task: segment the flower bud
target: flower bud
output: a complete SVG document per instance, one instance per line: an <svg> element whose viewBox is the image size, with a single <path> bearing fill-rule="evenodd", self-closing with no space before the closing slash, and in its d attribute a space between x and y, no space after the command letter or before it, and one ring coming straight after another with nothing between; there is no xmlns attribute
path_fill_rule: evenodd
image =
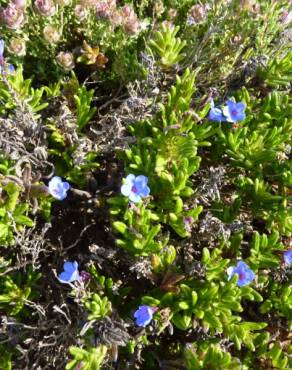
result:
<svg viewBox="0 0 292 370"><path fill-rule="evenodd" d="M124 29L126 33L133 34L137 33L139 31L140 25L139 21L137 19L133 18L134 19L130 19L124 23Z"/></svg>
<svg viewBox="0 0 292 370"><path fill-rule="evenodd" d="M126 5L124 6L123 6L121 10L123 15L127 18L131 18L136 17L135 11L134 10L131 6L127 5Z"/></svg>
<svg viewBox="0 0 292 370"><path fill-rule="evenodd" d="M191 13L192 18L194 19L195 23L200 23L204 21L206 17L206 9L204 5L197 4L192 7L190 11Z"/></svg>
<svg viewBox="0 0 292 370"><path fill-rule="evenodd" d="M175 26L173 22L168 20L164 20L161 24L163 26L170 29L174 29L175 27Z"/></svg>
<svg viewBox="0 0 292 370"><path fill-rule="evenodd" d="M81 271L80 274L80 280L85 283L89 282L91 278L91 274L86 271Z"/></svg>
<svg viewBox="0 0 292 370"><path fill-rule="evenodd" d="M21 9L25 8L26 4L26 0L12 0L13 4L17 5L16 6L16 7L21 8L23 8Z"/></svg>
<svg viewBox="0 0 292 370"><path fill-rule="evenodd" d="M96 5L96 14L98 18L108 18L112 15L116 8L116 6L115 2L109 1L102 1L97 4Z"/></svg>
<svg viewBox="0 0 292 370"><path fill-rule="evenodd" d="M177 15L177 10L172 8L170 10L169 8L168 15L170 19L175 19Z"/></svg>
<svg viewBox="0 0 292 370"><path fill-rule="evenodd" d="M1 17L6 26L11 29L19 29L24 23L25 18L24 17L23 9L17 7L17 5L10 3L6 8L2 9L1 13Z"/></svg>
<svg viewBox="0 0 292 370"><path fill-rule="evenodd" d="M60 35L57 29L54 27L50 25L49 25L45 27L43 31L43 35L46 41L50 43L57 43L60 39Z"/></svg>
<svg viewBox="0 0 292 370"><path fill-rule="evenodd" d="M121 13L124 18L123 23L124 28L127 33L133 34L138 32L139 31L140 23L134 10L131 6L127 5L126 5L121 9Z"/></svg>
<svg viewBox="0 0 292 370"><path fill-rule="evenodd" d="M72 53L70 52L61 52L57 55L56 60L57 58L57 63L66 70L70 70L74 68L75 64L74 61L74 57Z"/></svg>
<svg viewBox="0 0 292 370"><path fill-rule="evenodd" d="M230 41L231 45L239 45L242 41L242 37L240 35L236 35L232 37Z"/></svg>
<svg viewBox="0 0 292 370"><path fill-rule="evenodd" d="M56 7L53 1L51 0L36 0L34 4L37 10L41 15L46 16L51 16L55 14L56 12Z"/></svg>
<svg viewBox="0 0 292 370"><path fill-rule="evenodd" d="M123 18L122 12L119 11L115 11L111 14L110 19L111 24L114 28L119 26L123 24L124 16Z"/></svg>
<svg viewBox="0 0 292 370"><path fill-rule="evenodd" d="M10 53L14 54L18 56L24 56L26 53L26 45L25 40L13 37L10 41L9 47L8 48Z"/></svg>
<svg viewBox="0 0 292 370"><path fill-rule="evenodd" d="M287 25L292 22L292 11L283 10L282 15L281 13L280 21L283 25Z"/></svg>
<svg viewBox="0 0 292 370"><path fill-rule="evenodd" d="M156 1L154 5L154 11L158 18L159 17L164 13L165 9L164 5L162 1Z"/></svg>
<svg viewBox="0 0 292 370"><path fill-rule="evenodd" d="M80 4L76 5L74 9L74 13L77 19L78 18L79 20L83 20L86 16L86 10L84 6Z"/></svg>

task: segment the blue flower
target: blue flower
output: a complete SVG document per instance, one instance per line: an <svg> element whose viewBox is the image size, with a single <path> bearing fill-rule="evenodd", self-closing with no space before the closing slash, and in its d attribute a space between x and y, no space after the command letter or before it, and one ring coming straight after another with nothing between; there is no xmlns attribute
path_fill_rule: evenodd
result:
<svg viewBox="0 0 292 370"><path fill-rule="evenodd" d="M238 278L237 285L240 287L246 285L248 285L253 279L254 281L255 276L254 272L249 268L245 262L241 261L239 261L236 266L230 267L227 269L228 279L229 281L234 274L238 274Z"/></svg>
<svg viewBox="0 0 292 370"><path fill-rule="evenodd" d="M0 39L0 56L2 56L3 58L4 50L5 43L3 39Z"/></svg>
<svg viewBox="0 0 292 370"><path fill-rule="evenodd" d="M237 103L231 100L228 100L226 104L228 104L227 105L223 107L223 113L226 118L227 121L230 122L239 122L244 120L246 116L244 111L246 107L246 105L242 102Z"/></svg>
<svg viewBox="0 0 292 370"><path fill-rule="evenodd" d="M7 68L8 73L14 73L15 71L15 67L11 64L10 63L7 67Z"/></svg>
<svg viewBox="0 0 292 370"><path fill-rule="evenodd" d="M55 198L59 200L61 200L65 199L67 195L67 191L69 190L70 186L68 182L62 182L61 178L57 176L54 176L50 181L48 185L48 189L50 194Z"/></svg>
<svg viewBox="0 0 292 370"><path fill-rule="evenodd" d="M4 40L1 39L0 42L0 74L2 74L4 65L5 65L4 52L4 47L5 45Z"/></svg>
<svg viewBox="0 0 292 370"><path fill-rule="evenodd" d="M214 102L212 99L211 104L211 108L208 115L208 119L212 121L218 121L216 122L226 121L226 119L223 114L221 109L217 107L215 107Z"/></svg>
<svg viewBox="0 0 292 370"><path fill-rule="evenodd" d="M138 202L144 197L148 196L150 192L150 188L147 186L148 180L147 176L142 175L136 176L132 174L129 174L126 178L124 183L121 188L121 193L125 196L129 197L129 199L133 202Z"/></svg>
<svg viewBox="0 0 292 370"><path fill-rule="evenodd" d="M63 283L70 283L74 281L79 281L80 279L80 277L78 269L78 264L75 260L74 262L65 262L63 266L64 271L58 275L58 280Z"/></svg>
<svg viewBox="0 0 292 370"><path fill-rule="evenodd" d="M145 327L151 322L153 318L153 314L156 310L156 308L155 307L151 307L146 305L139 306L139 308L136 312L135 310L134 316L136 320L136 325L141 327Z"/></svg>
<svg viewBox="0 0 292 370"><path fill-rule="evenodd" d="M288 251L284 252L283 256L285 264L289 265L288 266L292 264L292 250L286 250Z"/></svg>
<svg viewBox="0 0 292 370"><path fill-rule="evenodd" d="M0 39L0 74L2 74L4 70L5 66L5 62L4 53L5 43L3 39ZM8 74L9 73L13 73L15 70L14 66L10 64L7 67Z"/></svg>

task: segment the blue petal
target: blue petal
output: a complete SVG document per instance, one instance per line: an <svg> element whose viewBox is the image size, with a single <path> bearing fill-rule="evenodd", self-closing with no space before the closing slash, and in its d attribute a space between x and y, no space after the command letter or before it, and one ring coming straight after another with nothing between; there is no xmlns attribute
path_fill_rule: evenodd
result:
<svg viewBox="0 0 292 370"><path fill-rule="evenodd" d="M231 114L228 106L224 106L223 109L223 113L225 117L228 122L235 122Z"/></svg>
<svg viewBox="0 0 292 370"><path fill-rule="evenodd" d="M230 280L234 274L234 268L235 270L234 266L232 267L227 268L228 281L229 280Z"/></svg>
<svg viewBox="0 0 292 370"><path fill-rule="evenodd" d="M244 120L246 117L245 113L243 112L239 112L239 114L238 112L234 118L235 120L239 122Z"/></svg>
<svg viewBox="0 0 292 370"><path fill-rule="evenodd" d="M288 265L292 264L292 250L287 250L289 251L284 252L283 259L284 257L284 262Z"/></svg>
<svg viewBox="0 0 292 370"><path fill-rule="evenodd" d="M147 320L143 320L139 319L136 320L136 323L138 326L145 327L151 322L152 318L150 316Z"/></svg>
<svg viewBox="0 0 292 370"><path fill-rule="evenodd" d="M133 192L131 192L129 196L130 201L135 202L133 203L138 203L141 199L140 195L136 194Z"/></svg>
<svg viewBox="0 0 292 370"><path fill-rule="evenodd" d="M78 263L77 261L71 262L68 261L64 263L63 267L64 271L73 271L78 269Z"/></svg>
<svg viewBox="0 0 292 370"><path fill-rule="evenodd" d="M135 182L136 187L139 184L143 185L141 186L146 186L148 182L148 177L147 177L143 175L140 175L136 177Z"/></svg>
<svg viewBox="0 0 292 370"><path fill-rule="evenodd" d="M144 305L145 306L140 306L138 310L134 313L134 317L136 318L136 323L139 327L140 326L144 327L150 323L153 317L153 312L151 308L151 307Z"/></svg>
<svg viewBox="0 0 292 370"><path fill-rule="evenodd" d="M65 272L63 272L58 275L58 279L62 282L70 282L70 281L72 274L69 272L63 271Z"/></svg>
<svg viewBox="0 0 292 370"><path fill-rule="evenodd" d="M11 64L9 64L7 68L8 72L11 73L15 72L15 67Z"/></svg>
<svg viewBox="0 0 292 370"><path fill-rule="evenodd" d="M54 176L49 182L49 187L51 183L51 185L56 185L62 182L62 179L58 176Z"/></svg>
<svg viewBox="0 0 292 370"><path fill-rule="evenodd" d="M243 280L238 280L237 283L238 286L241 287L248 284L245 279Z"/></svg>
<svg viewBox="0 0 292 370"><path fill-rule="evenodd" d="M248 265L243 261L239 261L237 264L236 268L239 269L239 270L244 272L244 271L249 269Z"/></svg>
<svg viewBox="0 0 292 370"><path fill-rule="evenodd" d="M129 196L131 194L131 190L133 185L131 183L127 183L121 186L121 193L125 196Z"/></svg>
<svg viewBox="0 0 292 370"><path fill-rule="evenodd" d="M140 197L147 197L150 193L150 188L147 186L146 186L141 189L139 189L139 193Z"/></svg>
<svg viewBox="0 0 292 370"><path fill-rule="evenodd" d="M251 269L247 269L249 270L246 272L246 279L249 283L250 282L255 279L255 275L253 271Z"/></svg>
<svg viewBox="0 0 292 370"><path fill-rule="evenodd" d="M125 180L125 183L132 183L133 184L135 180L135 176L136 175L131 174L127 175L127 176Z"/></svg>
<svg viewBox="0 0 292 370"><path fill-rule="evenodd" d="M208 119L214 121L218 122L225 121L227 121L226 120L222 113L221 109L214 107L215 108L211 108L208 115Z"/></svg>
<svg viewBox="0 0 292 370"><path fill-rule="evenodd" d="M4 52L5 43L3 39L1 39L0 42L0 56L3 56Z"/></svg>
<svg viewBox="0 0 292 370"><path fill-rule="evenodd" d="M227 100L226 104L230 111L233 110L237 110L237 103L232 100Z"/></svg>
<svg viewBox="0 0 292 370"><path fill-rule="evenodd" d="M241 102L240 102L236 104L237 108L237 110L242 111L244 111L246 107L245 103Z"/></svg>
<svg viewBox="0 0 292 370"><path fill-rule="evenodd" d="M63 186L62 184L64 190L68 191L70 188L70 184L67 182L63 182Z"/></svg>
<svg viewBox="0 0 292 370"><path fill-rule="evenodd" d="M60 282L65 283L70 283L74 281L80 280L80 278L79 271L75 269L69 271L68 269L66 270L59 274L58 278ZM68 264L67 267L68 268Z"/></svg>

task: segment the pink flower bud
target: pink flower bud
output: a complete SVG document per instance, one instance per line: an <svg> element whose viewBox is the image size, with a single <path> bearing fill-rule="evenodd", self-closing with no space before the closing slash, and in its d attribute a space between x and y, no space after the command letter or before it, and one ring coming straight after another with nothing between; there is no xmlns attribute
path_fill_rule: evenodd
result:
<svg viewBox="0 0 292 370"><path fill-rule="evenodd" d="M130 34L134 34L138 32L140 28L140 22L136 19L138 18L132 18L130 19L124 23L124 28L125 32Z"/></svg>
<svg viewBox="0 0 292 370"><path fill-rule="evenodd" d="M136 17L136 15L133 8L131 6L127 5L123 6L121 10L124 16L128 18Z"/></svg>
<svg viewBox="0 0 292 370"><path fill-rule="evenodd" d="M127 33L134 34L138 32L139 31L140 23L132 7L128 5L125 5L121 10L122 16L124 17L123 24L124 28Z"/></svg>
<svg viewBox="0 0 292 370"><path fill-rule="evenodd" d="M43 31L43 35L46 41L50 43L57 43L60 39L60 35L57 29L54 27L50 25L49 25L45 27Z"/></svg>
<svg viewBox="0 0 292 370"><path fill-rule="evenodd" d="M162 23L162 25L166 27L166 28L173 29L175 28L175 26L173 22L168 20L164 20Z"/></svg>
<svg viewBox="0 0 292 370"><path fill-rule="evenodd" d="M22 39L17 38L13 37L10 41L9 47L8 48L10 53L14 54L18 56L24 56L26 53L26 45L24 40Z"/></svg>
<svg viewBox="0 0 292 370"><path fill-rule="evenodd" d="M122 13L119 11L115 11L111 14L110 19L110 21L112 25L114 28L119 26L123 24L123 19L124 21Z"/></svg>
<svg viewBox="0 0 292 370"><path fill-rule="evenodd" d="M66 70L71 70L73 69L75 65L74 61L74 57L72 53L70 52L61 52L57 55L56 60L57 58L57 63Z"/></svg>
<svg viewBox="0 0 292 370"><path fill-rule="evenodd" d="M26 0L12 0L13 4L14 4L19 8L25 8L26 4Z"/></svg>
<svg viewBox="0 0 292 370"><path fill-rule="evenodd" d="M74 13L77 19L78 18L79 20L83 20L86 16L86 10L84 6L80 4L78 5L76 5L74 9Z"/></svg>
<svg viewBox="0 0 292 370"><path fill-rule="evenodd" d="M283 10L283 11L280 18L280 22L284 25L286 25L292 22L292 11Z"/></svg>
<svg viewBox="0 0 292 370"><path fill-rule="evenodd" d="M53 1L51 0L36 0L34 4L37 10L41 15L49 17L50 16L54 15L56 12L56 7Z"/></svg>
<svg viewBox="0 0 292 370"><path fill-rule="evenodd" d="M115 7L111 2L107 1L101 1L96 4L96 11L97 17L102 18L109 18L113 13L115 9Z"/></svg>
<svg viewBox="0 0 292 370"><path fill-rule="evenodd" d="M190 11L192 17L196 23L200 23L204 21L206 17L206 9L204 5L197 4L192 7Z"/></svg>
<svg viewBox="0 0 292 370"><path fill-rule="evenodd" d="M1 17L6 26L11 29L19 29L23 25L25 20L23 10L15 5L15 4L10 3L6 8L2 9L1 13Z"/></svg>
<svg viewBox="0 0 292 370"><path fill-rule="evenodd" d="M177 14L177 10L172 8L170 10L169 8L168 15L171 19L172 19L176 18Z"/></svg>

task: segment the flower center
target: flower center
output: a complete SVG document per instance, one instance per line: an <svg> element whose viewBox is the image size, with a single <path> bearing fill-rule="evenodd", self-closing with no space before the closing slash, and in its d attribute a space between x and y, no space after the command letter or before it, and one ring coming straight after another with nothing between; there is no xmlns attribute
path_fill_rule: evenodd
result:
<svg viewBox="0 0 292 370"><path fill-rule="evenodd" d="M232 110L231 114L234 116L236 116L238 112L236 110Z"/></svg>
<svg viewBox="0 0 292 370"><path fill-rule="evenodd" d="M239 273L239 280L244 280L245 278L245 273Z"/></svg>
<svg viewBox="0 0 292 370"><path fill-rule="evenodd" d="M131 190L133 193L137 193L138 191L137 187L134 185L133 185L131 189Z"/></svg>

